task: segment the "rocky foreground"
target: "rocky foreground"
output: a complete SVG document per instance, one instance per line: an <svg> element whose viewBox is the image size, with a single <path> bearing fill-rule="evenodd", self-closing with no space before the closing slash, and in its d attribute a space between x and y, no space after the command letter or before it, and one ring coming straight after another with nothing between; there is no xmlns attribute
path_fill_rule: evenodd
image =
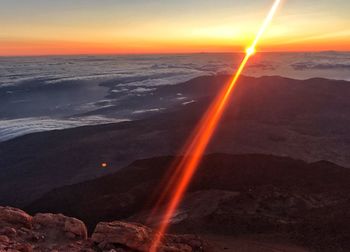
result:
<svg viewBox="0 0 350 252"><path fill-rule="evenodd" d="M283 239L293 244L308 248L313 251L334 252L350 251L350 169L325 161L310 163L285 157L251 154L240 155L212 154L204 157L183 201L171 222L171 232L186 234L199 234L214 243L207 235L229 236L231 240L238 236L246 235L269 236L273 242ZM159 219L153 211L151 219L149 211L153 207L152 198L159 199L159 190L164 178L175 157L157 157L137 161L124 169L112 174L82 183L55 189L23 209L33 215L41 212L60 213L82 219L92 234L99 221L127 220L128 222L145 223L149 226L156 225ZM232 247L234 252L240 251Z"/></svg>
<svg viewBox="0 0 350 252"><path fill-rule="evenodd" d="M110 222L102 222L98 223L90 238L88 235L87 228L83 222L75 218L65 216L61 214L41 213L32 216L19 209L10 207L0 207L0 251L22 252L39 251L84 251L88 252L97 251L123 252L132 251L148 251L155 233L149 228L140 224L116 221ZM211 251L208 244L195 235L165 235L158 251L171 252Z"/></svg>

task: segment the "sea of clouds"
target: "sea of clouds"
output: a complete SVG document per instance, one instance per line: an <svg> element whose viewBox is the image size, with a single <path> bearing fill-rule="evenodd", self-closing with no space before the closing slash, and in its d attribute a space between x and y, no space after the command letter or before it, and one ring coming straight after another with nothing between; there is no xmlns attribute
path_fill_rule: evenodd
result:
<svg viewBox="0 0 350 252"><path fill-rule="evenodd" d="M100 108L106 108L122 103L122 99L117 100L116 95L122 95L132 97L138 97L150 94L160 86L177 84L202 75L229 74L233 72L242 58L242 54L188 54L186 55L144 55L122 56L62 56L40 57L0 57L0 97L2 101L1 106L8 107L11 111L12 105L25 100L26 94L31 95L39 90L45 97L45 89L56 92L54 88L60 88L61 95L68 94L78 85L83 93L86 86L86 94L99 94L87 99L82 99L81 103L75 101L73 96L71 105L72 115L65 114L64 118L57 112L60 110L51 109L49 113L38 116L21 115L21 107L16 107L15 116L0 115L0 142L22 135L34 132L114 122L129 118L113 118L103 115L92 117L81 116L74 117L77 111L86 112ZM323 52L319 53L261 53L254 56L249 63L244 74L251 76L278 75L298 79L307 79L312 77L346 80L350 80L350 53L330 52ZM153 113L163 111L164 107L137 108L129 114ZM181 104L189 104L192 100L183 100ZM64 106L68 101L63 104L57 104L57 108ZM32 99L30 103L35 103L37 99Z"/></svg>
<svg viewBox="0 0 350 252"><path fill-rule="evenodd" d="M19 119L4 120L0 120L0 142L14 138L26 134L44 131L57 130L61 129L72 128L81 126L114 123L125 121L128 121L125 119L118 119L108 118L101 116L86 116L88 117L75 118L59 119L55 119L44 117L25 118Z"/></svg>

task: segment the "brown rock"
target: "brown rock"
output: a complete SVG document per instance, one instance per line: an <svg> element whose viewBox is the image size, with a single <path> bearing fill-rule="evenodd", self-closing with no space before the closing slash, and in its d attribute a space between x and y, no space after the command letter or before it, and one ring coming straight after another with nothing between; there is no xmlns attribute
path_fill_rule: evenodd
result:
<svg viewBox="0 0 350 252"><path fill-rule="evenodd" d="M1 245L3 243L9 243L10 241L10 239L5 235L0 235L0 241Z"/></svg>
<svg viewBox="0 0 350 252"><path fill-rule="evenodd" d="M33 222L34 228L36 228L40 230L51 229L55 231L57 233L61 232L63 235L68 232L73 234L77 237L75 238L83 239L87 239L87 229L84 223L81 221L75 218L65 216L61 214L52 214L48 213L44 214L41 213L37 214L33 217Z"/></svg>
<svg viewBox="0 0 350 252"><path fill-rule="evenodd" d="M31 228L32 225L31 220L32 222L32 217L23 211L19 209L10 207L0 207L0 225L4 226L9 225L16 227L24 227Z"/></svg>
<svg viewBox="0 0 350 252"><path fill-rule="evenodd" d="M97 250L115 252L128 252L133 251L148 252L154 237L154 230L140 224L116 221L112 222L102 222L97 225L91 239L87 239L87 230L85 224L80 220L59 214L37 214L33 217L18 209L7 207L0 207L0 251L14 252L51 251L90 252ZM160 243L159 248L159 252L181 252L204 251L198 248L202 247L202 242L197 236L171 235L165 235Z"/></svg>
<svg viewBox="0 0 350 252"><path fill-rule="evenodd" d="M193 249L191 250L200 251L204 249L204 248L209 246L208 244L204 242L201 238L195 235L167 235L166 238L166 242L172 244L184 244Z"/></svg>
<svg viewBox="0 0 350 252"><path fill-rule="evenodd" d="M116 248L118 249L113 249L108 252L127 252L125 249L121 248Z"/></svg>
<svg viewBox="0 0 350 252"><path fill-rule="evenodd" d="M127 248L132 250L148 252L152 244L154 236L154 230L140 224L115 221L113 222L102 222L98 223L92 236L92 240L103 250L111 250L113 245L120 244L123 248ZM165 235L159 245L159 252L181 252L204 251L211 251L204 248L204 242L199 237L192 235Z"/></svg>
<svg viewBox="0 0 350 252"><path fill-rule="evenodd" d="M76 237L76 235L70 232L66 232L65 235L67 238L71 239L75 239Z"/></svg>
<svg viewBox="0 0 350 252"><path fill-rule="evenodd" d="M48 213L42 214L44 213L37 213L33 218L33 225L35 229L49 228L53 228L57 227L62 226L62 219L66 216L64 216L60 214L54 214Z"/></svg>
<svg viewBox="0 0 350 252"><path fill-rule="evenodd" d="M93 241L99 244L121 244L135 250L142 251L148 251L150 247L153 235L152 234L152 230L140 224L128 223L117 221L112 222L102 222L98 223L92 236Z"/></svg>
<svg viewBox="0 0 350 252"><path fill-rule="evenodd" d="M14 249L19 251L22 252L32 252L33 250L32 245L31 245L27 243L21 243L23 244L19 244L15 245Z"/></svg>
<svg viewBox="0 0 350 252"><path fill-rule="evenodd" d="M191 252L193 251L191 247L189 245L183 244L175 244L177 245L160 246L159 245L158 251L161 252Z"/></svg>
<svg viewBox="0 0 350 252"><path fill-rule="evenodd" d="M69 217L68 216L65 220L64 229L65 231L73 234L83 239L87 239L87 229L84 223L81 221L77 219Z"/></svg>
<svg viewBox="0 0 350 252"><path fill-rule="evenodd" d="M3 234L11 238L15 236L16 236L17 232L16 229L15 229L11 227L4 227L0 232L0 234Z"/></svg>

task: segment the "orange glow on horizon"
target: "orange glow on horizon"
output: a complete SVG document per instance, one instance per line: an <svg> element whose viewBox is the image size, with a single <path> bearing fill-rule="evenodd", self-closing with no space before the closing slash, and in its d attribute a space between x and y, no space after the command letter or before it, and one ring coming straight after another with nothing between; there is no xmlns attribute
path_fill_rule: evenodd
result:
<svg viewBox="0 0 350 252"><path fill-rule="evenodd" d="M167 54L198 53L202 52L213 53L242 52L248 44L255 39L258 21L263 19L266 12L263 1L229 1L221 0L214 4L209 1L198 7L199 0L190 1L187 5L177 1L150 1L142 0L138 6L129 1L125 1L121 4L115 1L102 4L98 1L48 1L40 2L32 0L28 3L21 4L17 1L5 0L0 15L1 30L0 35L0 56L88 55L127 54ZM350 6L349 1L342 0L340 4L313 1L286 1L277 25L270 28L264 36L264 52L271 52L342 51L350 51L350 22L347 11Z"/></svg>
<svg viewBox="0 0 350 252"><path fill-rule="evenodd" d="M193 43L192 45L186 42L150 43L149 46L145 45L136 45L124 44L118 47L110 43L73 42L67 42L53 41L49 42L35 41L22 41L0 42L0 56L34 56L57 55L115 55L152 54L178 54L205 53L224 53L241 52L244 47L239 42L235 45L227 45L226 43L206 44ZM347 41L319 41L284 43L264 43L264 52L308 52L331 51L350 51L350 39Z"/></svg>
<svg viewBox="0 0 350 252"><path fill-rule="evenodd" d="M162 238L168 227L169 222L180 203L197 168L207 146L213 134L224 111L228 101L237 82L249 59L253 54L260 39L270 23L281 1L282 0L275 0L273 5L257 34L246 53L241 63L229 84L222 89L213 102L203 117L189 141L185 146L183 157L180 162L176 165L172 175L169 180L169 186L166 187L155 207L151 213L152 214L156 213L160 204L159 203L163 200L167 193L171 193L171 198L169 202L165 207L161 222L158 228L149 252L157 252L159 246Z"/></svg>

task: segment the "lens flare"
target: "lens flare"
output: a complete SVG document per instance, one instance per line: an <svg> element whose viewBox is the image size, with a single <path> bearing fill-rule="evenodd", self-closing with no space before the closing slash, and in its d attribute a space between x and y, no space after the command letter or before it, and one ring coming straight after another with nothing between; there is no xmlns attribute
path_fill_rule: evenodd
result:
<svg viewBox="0 0 350 252"><path fill-rule="evenodd" d="M151 213L151 217L161 210L160 207L169 194L171 196L164 209L162 212L162 219L156 231L150 250L150 252L157 252L162 238L168 227L169 223L182 199L187 188L195 172L207 146L225 109L230 96L240 76L250 57L255 53L255 49L260 39L270 23L281 1L282 0L275 0L273 5L258 32L254 40L248 49L237 70L230 82L221 90L211 105L202 118L183 150L183 158L171 167L172 174L167 178L169 182L156 204Z"/></svg>
<svg viewBox="0 0 350 252"><path fill-rule="evenodd" d="M252 47L248 47L246 50L246 54L250 56L254 55L256 51L255 48Z"/></svg>

